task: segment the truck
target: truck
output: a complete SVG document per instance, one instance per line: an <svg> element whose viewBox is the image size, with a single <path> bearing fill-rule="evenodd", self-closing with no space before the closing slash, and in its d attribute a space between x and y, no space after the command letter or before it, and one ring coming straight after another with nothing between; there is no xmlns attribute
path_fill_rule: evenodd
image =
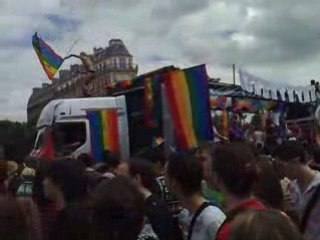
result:
<svg viewBox="0 0 320 240"><path fill-rule="evenodd" d="M169 123L170 118L167 109L165 99L163 100L163 116L159 125L152 127L146 127L144 120L143 110L144 106L144 91L143 78L150 76L177 68L170 66L137 77L142 81L135 81L137 84L128 88L116 87L109 91L109 95L104 97L74 98L53 100L46 105L42 111L37 122L37 134L34 146L30 154L30 158L43 158L44 153L43 149L47 142L49 137L48 132L49 132L56 157L63 156L68 156L77 157L84 153L90 154L91 150L90 128L86 113L86 109L117 109L118 116L118 120L121 157L127 159L141 150L146 147L151 147L154 137L166 137L166 139L172 139L172 128L170 123L164 129L162 122L165 121Z"/></svg>

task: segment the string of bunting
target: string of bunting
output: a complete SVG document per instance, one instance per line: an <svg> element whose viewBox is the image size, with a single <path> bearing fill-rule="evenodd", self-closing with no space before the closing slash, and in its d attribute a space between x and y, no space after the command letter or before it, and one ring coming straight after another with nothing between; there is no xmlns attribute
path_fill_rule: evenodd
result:
<svg viewBox="0 0 320 240"><path fill-rule="evenodd" d="M249 73L242 69L239 69L239 76L240 80L241 88L248 92L253 93L257 95L265 98L269 98L275 100L290 102L301 102L305 103L310 102L315 102L317 98L315 86L292 86L284 84L281 84L277 82L272 82L256 76L250 73Z"/></svg>

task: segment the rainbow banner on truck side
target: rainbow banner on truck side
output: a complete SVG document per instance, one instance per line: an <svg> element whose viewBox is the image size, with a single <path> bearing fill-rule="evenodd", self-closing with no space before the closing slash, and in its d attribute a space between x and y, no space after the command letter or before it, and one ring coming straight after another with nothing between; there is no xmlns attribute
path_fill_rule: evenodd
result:
<svg viewBox="0 0 320 240"><path fill-rule="evenodd" d="M103 110L87 110L87 118L89 122L90 127L91 151L93 159L97 161L102 161L103 159L104 151L110 151L108 152L118 153L120 152L119 131L117 109L105 109Z"/></svg>

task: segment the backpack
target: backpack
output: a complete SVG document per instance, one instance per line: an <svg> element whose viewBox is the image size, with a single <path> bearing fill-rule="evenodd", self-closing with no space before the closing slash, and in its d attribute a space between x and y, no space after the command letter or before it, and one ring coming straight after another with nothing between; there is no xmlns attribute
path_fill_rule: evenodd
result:
<svg viewBox="0 0 320 240"><path fill-rule="evenodd" d="M181 203L169 190L167 185L166 184L164 176L161 176L156 179L157 184L157 188L155 192L155 194L158 198L162 200L167 204L169 212L174 216L178 216L178 215L182 209Z"/></svg>

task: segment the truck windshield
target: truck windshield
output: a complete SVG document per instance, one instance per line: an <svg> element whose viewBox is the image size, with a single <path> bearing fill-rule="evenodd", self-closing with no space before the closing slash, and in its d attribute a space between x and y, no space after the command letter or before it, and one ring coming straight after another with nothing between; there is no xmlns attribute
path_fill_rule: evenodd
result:
<svg viewBox="0 0 320 240"><path fill-rule="evenodd" d="M58 155L65 155L70 154L80 147L81 146L86 142L86 126L85 122L61 122L55 124L53 130L53 139L54 143L55 151Z"/></svg>

